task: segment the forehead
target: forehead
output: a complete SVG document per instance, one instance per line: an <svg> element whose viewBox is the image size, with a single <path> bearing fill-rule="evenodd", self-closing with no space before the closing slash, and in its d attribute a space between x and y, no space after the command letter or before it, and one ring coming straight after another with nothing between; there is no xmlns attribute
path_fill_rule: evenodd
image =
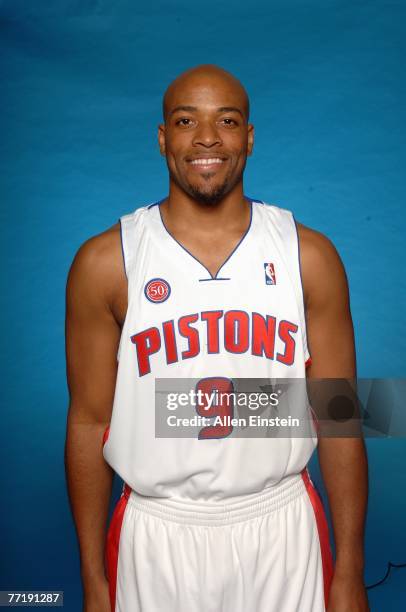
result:
<svg viewBox="0 0 406 612"><path fill-rule="evenodd" d="M201 109L214 109L222 107L235 107L240 108L241 112L246 113L246 95L241 86L230 79L211 75L207 76L191 77L174 82L168 90L165 99L166 111L169 113L179 106L192 106Z"/></svg>

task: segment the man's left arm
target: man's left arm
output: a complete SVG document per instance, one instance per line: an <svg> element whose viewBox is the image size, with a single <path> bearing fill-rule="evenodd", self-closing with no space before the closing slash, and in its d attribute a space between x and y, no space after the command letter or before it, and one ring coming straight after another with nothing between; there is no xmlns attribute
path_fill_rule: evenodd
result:
<svg viewBox="0 0 406 612"><path fill-rule="evenodd" d="M363 579L364 561L364 532L368 493L368 469L365 445L362 437L320 437L318 441L318 453L320 468L327 493L332 520L336 552L335 568L327 612L367 612L369 608ZM341 259L331 242L323 235L298 224L302 275L306 314L306 325L311 364L307 369L307 378L312 379L338 378L356 381L356 366L355 347L347 278Z"/></svg>

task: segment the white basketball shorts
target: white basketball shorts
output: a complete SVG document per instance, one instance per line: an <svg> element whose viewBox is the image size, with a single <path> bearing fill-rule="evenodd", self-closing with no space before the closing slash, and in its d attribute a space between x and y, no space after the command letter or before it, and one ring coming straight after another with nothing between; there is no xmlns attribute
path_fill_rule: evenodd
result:
<svg viewBox="0 0 406 612"><path fill-rule="evenodd" d="M305 468L302 473L288 477L275 486L230 502L200 502L141 496L125 485L109 526L106 544L106 568L109 581L112 612L322 612L326 610L333 569L327 522L321 499Z"/></svg>

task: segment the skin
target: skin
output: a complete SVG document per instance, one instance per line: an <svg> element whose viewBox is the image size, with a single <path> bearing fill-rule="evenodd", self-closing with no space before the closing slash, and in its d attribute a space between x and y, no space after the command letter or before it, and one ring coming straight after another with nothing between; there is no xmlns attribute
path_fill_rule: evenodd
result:
<svg viewBox="0 0 406 612"><path fill-rule="evenodd" d="M166 158L169 174L169 197L161 206L162 216L169 231L200 260L204 262L213 276L244 233L249 223L249 206L243 195L243 174L247 156L252 155L254 128L248 121L249 106L247 94L241 84L227 72L212 66L204 66L183 74L170 85L164 96L164 123L158 127L158 139L161 154ZM222 163L204 167L190 163L198 158L203 159L222 158Z"/></svg>
<svg viewBox="0 0 406 612"><path fill-rule="evenodd" d="M75 257L68 278L66 298L66 340L67 372L70 395L66 443L66 470L69 495L80 547L81 569L84 591L84 612L109 612L108 586L103 561L108 509L112 486L113 472L102 457L102 436L110 421L117 370L116 356L122 327L127 312L127 283L122 260L119 224L83 243ZM245 90L235 78L215 66L202 66L184 73L170 85L164 97L164 122L158 128L159 147L167 162L169 174L169 196L162 206L163 219L170 233L201 261L214 275L245 232L249 222L249 208L243 194L243 173L247 157L252 153L254 131L248 117L249 107ZM327 612L365 612L369 610L363 579L364 556L363 543L368 488L367 459L363 440L356 438L319 438L318 454L331 512L337 556ZM334 246L326 236L298 223L300 251L308 340L312 363L307 369L307 378L356 378L356 369L353 328L349 302L348 283L342 262ZM219 157L225 161L204 168L191 164L191 159ZM224 107L236 109L224 111Z"/></svg>

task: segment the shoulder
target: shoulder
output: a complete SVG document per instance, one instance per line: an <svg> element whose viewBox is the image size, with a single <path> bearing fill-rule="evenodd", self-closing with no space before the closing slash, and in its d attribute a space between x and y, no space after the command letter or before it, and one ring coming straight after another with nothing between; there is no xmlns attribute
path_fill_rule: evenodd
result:
<svg viewBox="0 0 406 612"><path fill-rule="evenodd" d="M67 286L68 291L80 287L84 292L88 291L108 299L119 281L125 280L125 276L121 245L120 223L117 223L101 233L90 238L82 244L76 253L69 271Z"/></svg>
<svg viewBox="0 0 406 612"><path fill-rule="evenodd" d="M327 287L333 292L345 292L349 289L344 265L338 252L332 241L324 234L297 222L296 223L298 234L300 254L300 262L305 299L308 303L313 294L325 292Z"/></svg>
<svg viewBox="0 0 406 612"><path fill-rule="evenodd" d="M102 271L106 271L116 266L118 257L121 253L120 223L117 223L101 233L90 238L83 243L78 250L74 258L71 269L77 269L89 271L94 270L95 272Z"/></svg>
<svg viewBox="0 0 406 612"><path fill-rule="evenodd" d="M308 227L296 221L300 247L301 257L319 264L331 262L332 263L338 263L338 259L340 259L338 252L332 241L324 234L318 231Z"/></svg>

